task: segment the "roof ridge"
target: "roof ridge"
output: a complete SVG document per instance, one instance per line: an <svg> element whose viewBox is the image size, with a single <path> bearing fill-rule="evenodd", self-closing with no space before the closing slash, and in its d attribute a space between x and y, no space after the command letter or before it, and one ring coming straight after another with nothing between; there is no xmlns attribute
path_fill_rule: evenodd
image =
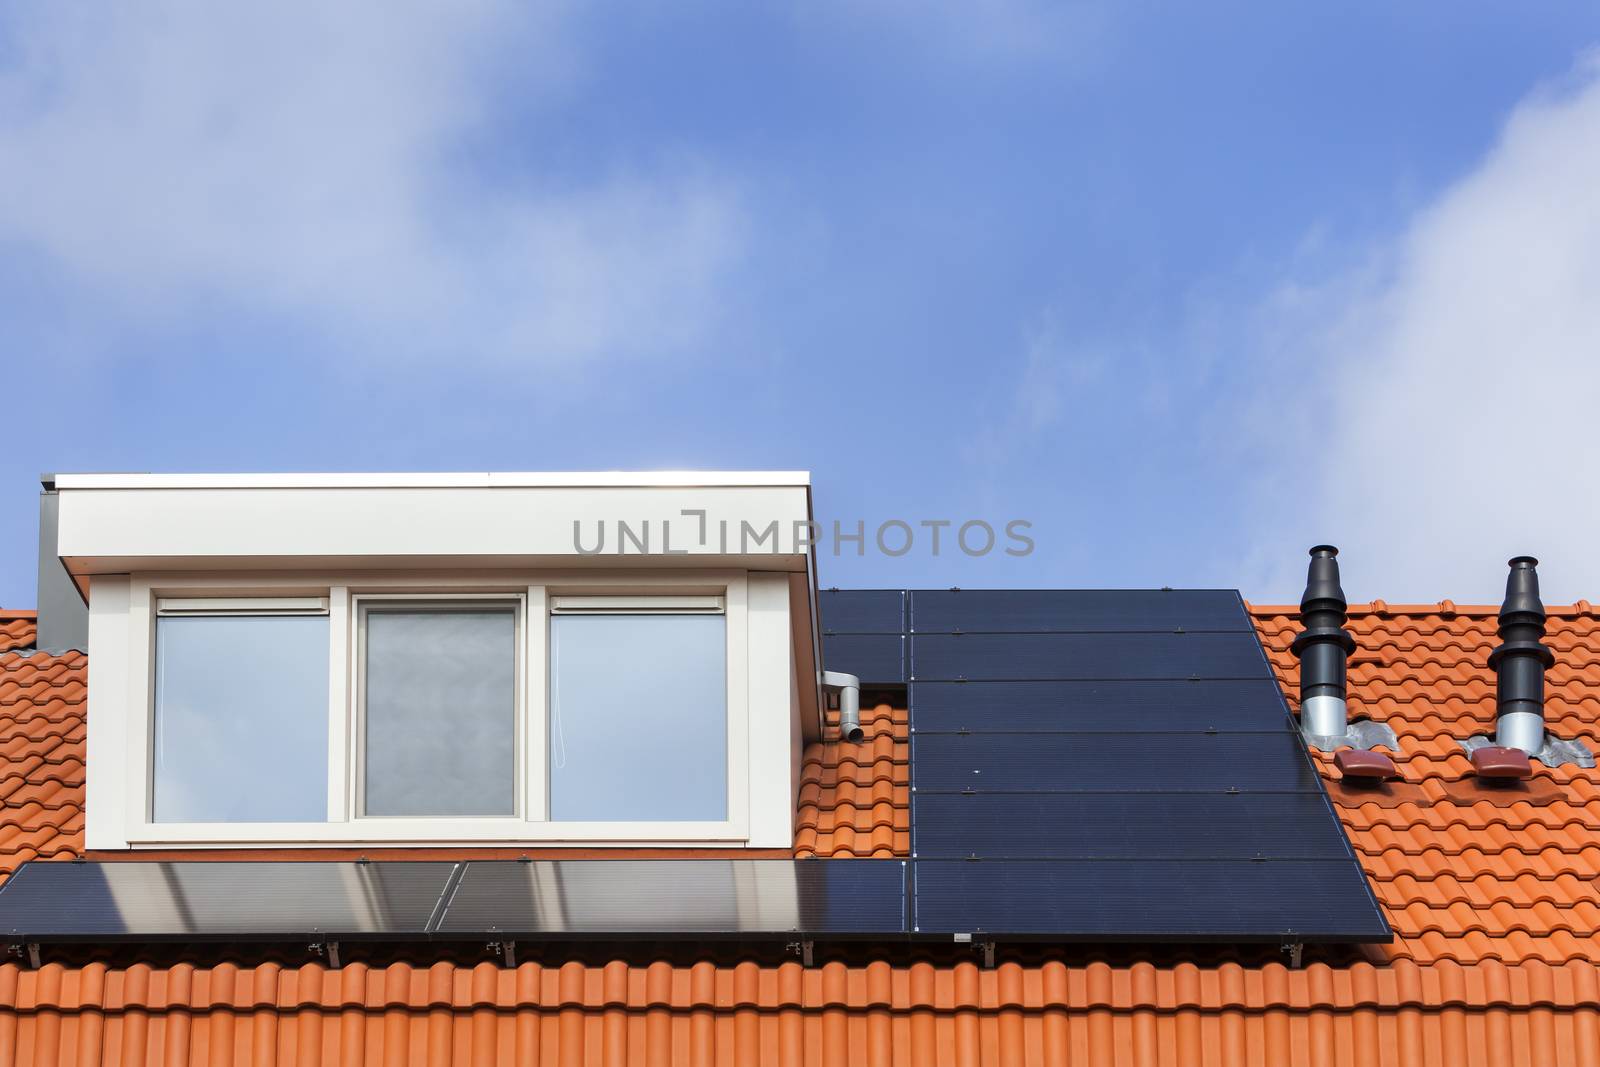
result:
<svg viewBox="0 0 1600 1067"><path fill-rule="evenodd" d="M1426 615L1498 616L1500 609L1498 604L1463 604L1447 599L1431 603L1392 603L1379 598L1364 602L1353 602L1348 605L1348 614ZM1255 617L1298 616L1301 610L1298 604L1257 603L1245 600L1246 612ZM1552 616L1582 616L1598 614L1594 604L1586 599L1580 599L1570 604L1546 604L1546 613Z"/></svg>

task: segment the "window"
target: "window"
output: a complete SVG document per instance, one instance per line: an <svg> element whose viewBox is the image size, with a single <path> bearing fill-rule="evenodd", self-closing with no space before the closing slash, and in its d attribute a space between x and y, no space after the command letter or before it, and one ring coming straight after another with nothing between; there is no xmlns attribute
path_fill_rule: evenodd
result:
<svg viewBox="0 0 1600 1067"><path fill-rule="evenodd" d="M363 639L364 763L362 814L369 816L511 816L516 814L517 608L514 602L481 605L364 604L361 615Z"/></svg>
<svg viewBox="0 0 1600 1067"><path fill-rule="evenodd" d="M551 620L549 756L550 817L559 821L723 821L728 812L726 621L718 598L628 598L557 598Z"/></svg>
<svg viewBox="0 0 1600 1067"><path fill-rule="evenodd" d="M126 756L95 761L89 833L98 848L271 844L431 846L456 842L782 846L792 840L794 684L787 575L687 570L669 575L566 571L496 576L242 575L229 583L212 576L127 577L121 641L103 637L96 684L97 750ZM102 591L99 618L118 620ZM127 693L126 714L116 715L117 693Z"/></svg>
<svg viewBox="0 0 1600 1067"><path fill-rule="evenodd" d="M231 610L217 601L199 609L185 601L163 605L156 622L152 812L156 822L283 822L325 820L328 770L328 620L325 606L297 607L288 602L271 614L260 608Z"/></svg>

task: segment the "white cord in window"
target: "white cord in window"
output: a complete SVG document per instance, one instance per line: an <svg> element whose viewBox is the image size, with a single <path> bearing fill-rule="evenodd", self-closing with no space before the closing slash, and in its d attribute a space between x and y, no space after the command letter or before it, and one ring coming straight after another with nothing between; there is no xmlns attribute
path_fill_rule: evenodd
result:
<svg viewBox="0 0 1600 1067"><path fill-rule="evenodd" d="M559 663L559 637L552 625L550 673L551 713L550 733L551 745L551 765L553 770L563 770L566 765L566 755L560 708L559 685L560 674Z"/></svg>

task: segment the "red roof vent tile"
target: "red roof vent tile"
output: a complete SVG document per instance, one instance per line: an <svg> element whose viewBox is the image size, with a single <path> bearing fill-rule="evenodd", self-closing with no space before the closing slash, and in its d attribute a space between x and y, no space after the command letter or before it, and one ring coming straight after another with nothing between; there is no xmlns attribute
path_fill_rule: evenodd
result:
<svg viewBox="0 0 1600 1067"><path fill-rule="evenodd" d="M1397 772L1394 763L1388 756L1375 751L1345 748L1338 750L1334 757L1334 763L1345 778L1376 780L1382 780L1397 777Z"/></svg>
<svg viewBox="0 0 1600 1067"><path fill-rule="evenodd" d="M1526 779L1532 776L1530 757L1520 749L1495 746L1486 746L1471 752L1471 762L1480 778L1503 779Z"/></svg>

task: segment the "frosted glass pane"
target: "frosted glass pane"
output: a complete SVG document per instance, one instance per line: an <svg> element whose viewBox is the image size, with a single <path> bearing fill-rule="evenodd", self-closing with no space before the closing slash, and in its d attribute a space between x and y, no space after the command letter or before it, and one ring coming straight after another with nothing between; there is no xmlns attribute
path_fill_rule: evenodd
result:
<svg viewBox="0 0 1600 1067"><path fill-rule="evenodd" d="M558 615L551 617L550 712L549 734L551 818L560 821L725 820L727 816L727 729L725 617L720 615L642 616L612 615Z"/></svg>
<svg viewBox="0 0 1600 1067"><path fill-rule="evenodd" d="M515 755L516 615L508 608L464 611L372 610L365 615L365 814L379 816L503 816L515 814Z"/></svg>
<svg viewBox="0 0 1600 1067"><path fill-rule="evenodd" d="M327 616L235 616L227 617L159 617L156 621L156 654L153 810L157 822L274 821L322 821L326 820L327 774L329 629Z"/></svg>

